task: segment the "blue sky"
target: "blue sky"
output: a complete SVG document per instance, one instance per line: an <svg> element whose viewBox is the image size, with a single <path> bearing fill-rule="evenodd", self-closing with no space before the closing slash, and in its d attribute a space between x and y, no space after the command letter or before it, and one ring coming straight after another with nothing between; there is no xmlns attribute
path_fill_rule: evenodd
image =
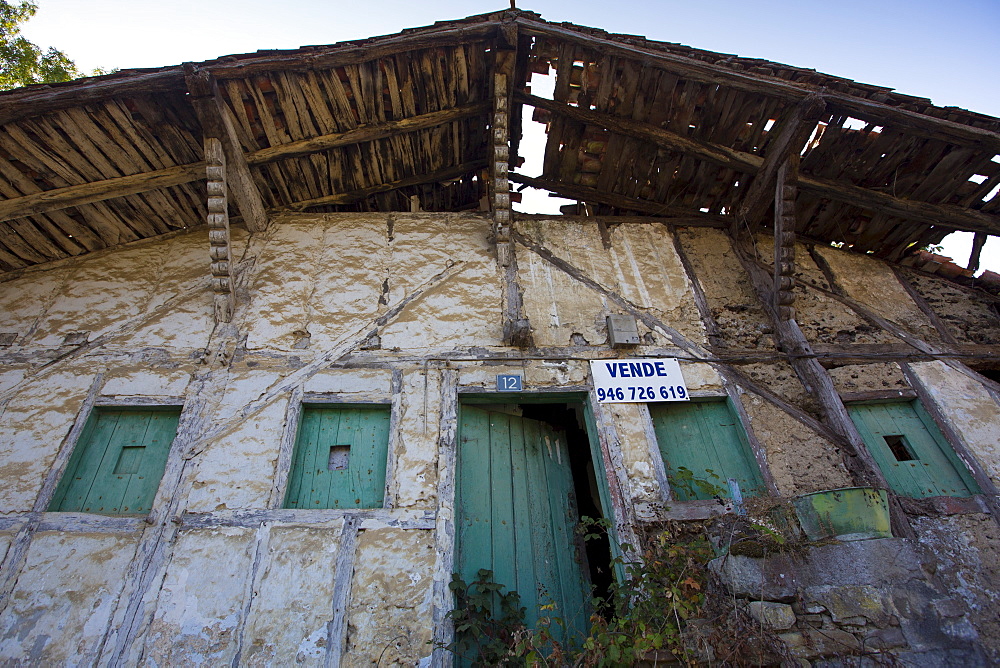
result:
<svg viewBox="0 0 1000 668"><path fill-rule="evenodd" d="M565 21L742 56L762 58L895 89L904 93L930 98L935 104L958 107L1000 117L1000 87L996 70L1000 57L1000 0L867 0L843 0L837 4L800 0L700 0L636 0L631 2L539 0L517 0L519 8L538 12L548 21ZM329 43L397 32L403 29L505 8L507 0L415 2L411 0L370 0L364 3L339 0L158 0L37 0L39 11L23 30L27 37L41 46L58 46L83 69L153 67L205 60L228 54ZM1000 240L992 238L983 256L983 264L1000 272ZM968 242L964 248L946 249L962 265L968 259Z"/></svg>

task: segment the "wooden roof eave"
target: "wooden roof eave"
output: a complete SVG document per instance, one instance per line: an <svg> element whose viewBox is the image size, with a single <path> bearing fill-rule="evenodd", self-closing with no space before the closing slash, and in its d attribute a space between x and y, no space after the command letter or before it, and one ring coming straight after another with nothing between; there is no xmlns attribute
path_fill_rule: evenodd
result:
<svg viewBox="0 0 1000 668"><path fill-rule="evenodd" d="M864 207L876 209L888 214L929 224L961 230L1000 235L1000 217L969 208L904 199L844 182L801 174L798 178L798 187L827 198ZM589 110L527 94L517 94L516 101L567 116L581 122L603 127L628 136L652 142L674 151L744 173L757 174L764 166L765 158L755 154L738 151L722 145L696 140L647 123ZM648 207L661 207L655 202L647 202ZM562 184L563 193L571 184ZM548 184L554 186L557 182L551 179ZM645 210L632 206L632 210Z"/></svg>
<svg viewBox="0 0 1000 668"><path fill-rule="evenodd" d="M884 124L896 124L919 136L978 147L1000 153L1000 122L996 123L997 130L986 129L904 109L868 99L836 92L819 85L805 85L758 73L746 73L726 67L662 51L632 45L584 33L568 28L520 17L515 20L526 34L554 38L637 61L701 82L730 86L745 92L767 95L790 102L798 102L811 95L821 94L831 109L840 110L864 120Z"/></svg>

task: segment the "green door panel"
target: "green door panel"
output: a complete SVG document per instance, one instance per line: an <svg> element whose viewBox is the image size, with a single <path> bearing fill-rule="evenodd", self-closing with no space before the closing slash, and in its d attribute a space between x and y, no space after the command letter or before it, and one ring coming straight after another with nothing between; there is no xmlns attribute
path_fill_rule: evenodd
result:
<svg viewBox="0 0 1000 668"><path fill-rule="evenodd" d="M386 406L344 407L338 406L303 406L288 484L285 508L378 508L383 506L389 431L390 409Z"/></svg>
<svg viewBox="0 0 1000 668"><path fill-rule="evenodd" d="M526 622L533 626L538 620L540 606L552 605L554 609L545 613L566 622L566 634L554 623L551 630L564 641L583 639L589 619L590 585L575 542L575 528L578 522L566 437L543 422L463 405L461 411L456 498L456 570L467 583L476 580L479 569L493 570L495 581L509 591L516 589L526 610Z"/></svg>
<svg viewBox="0 0 1000 668"><path fill-rule="evenodd" d="M112 409L98 408L89 418L50 505L50 510L120 514L143 514L149 511L164 470L170 446L176 433L180 409Z"/></svg>
<svg viewBox="0 0 1000 668"><path fill-rule="evenodd" d="M979 487L919 402L908 402L848 405L848 410L869 450L879 466L891 489L902 495L917 498L933 496L953 496L964 497L980 493ZM895 452L889 443L896 443Z"/></svg>
<svg viewBox="0 0 1000 668"><path fill-rule="evenodd" d="M728 497L730 493L727 479L736 479L743 496L763 495L765 489L759 467L745 439L745 435L737 417L726 401L692 401L653 404L649 406L660 451L670 477L677 482L683 477L677 474L682 467L690 471L695 479L707 481L721 488L721 494ZM691 485L673 484L672 490L676 499L680 501L712 498L707 491Z"/></svg>

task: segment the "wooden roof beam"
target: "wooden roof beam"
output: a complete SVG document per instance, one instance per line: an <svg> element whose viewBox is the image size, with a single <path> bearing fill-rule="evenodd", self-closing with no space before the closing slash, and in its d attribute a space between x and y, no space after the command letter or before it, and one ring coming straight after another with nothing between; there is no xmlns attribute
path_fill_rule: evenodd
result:
<svg viewBox="0 0 1000 668"><path fill-rule="evenodd" d="M49 190L20 197L0 201L0 222L26 216L44 213L192 182L204 178L205 162L193 163L121 177ZM259 150L246 155L246 161L250 167L296 157L302 157L324 151L388 137L397 134L425 129L485 113L490 109L490 103L486 102L459 108L439 111L376 125L365 125L343 133L330 134Z"/></svg>
<svg viewBox="0 0 1000 668"><path fill-rule="evenodd" d="M483 102L455 108L437 111L398 120L381 123L363 125L345 132L328 134L262 149L248 154L247 162L252 166L268 163L290 158L301 157L320 152L425 129L487 113L491 108L491 102Z"/></svg>
<svg viewBox="0 0 1000 668"><path fill-rule="evenodd" d="M734 225L745 223L754 225L761 220L774 199L774 187L779 170L793 156L797 157L808 140L815 127L816 121L825 108L825 103L819 95L813 95L808 97L795 107L792 113L782 121L776 137L770 145L760 169L753 178L738 208L738 215Z"/></svg>
<svg viewBox="0 0 1000 668"><path fill-rule="evenodd" d="M882 213L940 227L1000 235L1000 216L958 206L937 204L899 198L874 190L827 179L816 178L800 174L797 180L798 187L824 197L865 208L874 209ZM692 139L653 125L580 108L570 105L522 93L515 96L516 101L570 117L581 122L601 127L629 136L651 142L677 152L745 173L758 174L764 166L764 159L757 155L735 150L725 146Z"/></svg>
<svg viewBox="0 0 1000 668"><path fill-rule="evenodd" d="M956 144L980 147L1000 154L1000 132L980 128L817 87L798 84L775 77L742 72L727 67L657 50L630 45L556 25L521 17L516 19L522 32L535 36L545 36L581 45L600 52L637 60L643 64L699 81L725 85L745 92L761 94L791 102L797 102L812 94L820 93L830 107L867 121L875 121L882 125L905 129L911 133L925 138L948 141Z"/></svg>
<svg viewBox="0 0 1000 668"><path fill-rule="evenodd" d="M686 219L684 225L695 226L703 226L724 228L729 226L729 218L724 216L704 213L695 213L683 208L623 196L584 186L563 183L552 179L529 177L511 172L509 179L514 182L550 191L562 197L581 201L599 203L625 210L640 211L654 216L679 217Z"/></svg>
<svg viewBox="0 0 1000 668"><path fill-rule="evenodd" d="M227 176L226 181L229 191L233 196L250 233L263 231L268 223L262 197L250 173L248 162L237 137L235 127L228 110L220 95L217 83L210 72L186 65L186 80L192 103L202 125L206 140L212 138L219 139L225 152Z"/></svg>
<svg viewBox="0 0 1000 668"><path fill-rule="evenodd" d="M272 210L273 212L300 211L321 206L346 205L362 200L372 195L402 188L456 179L469 173L474 172L487 166L488 160L477 160L433 172L429 174L420 174L395 181L345 193L341 193L298 202L293 205Z"/></svg>

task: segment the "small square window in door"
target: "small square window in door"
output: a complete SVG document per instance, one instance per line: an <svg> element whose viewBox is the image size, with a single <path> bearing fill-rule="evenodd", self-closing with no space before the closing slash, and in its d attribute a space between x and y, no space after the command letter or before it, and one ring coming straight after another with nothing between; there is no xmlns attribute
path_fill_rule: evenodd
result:
<svg viewBox="0 0 1000 668"><path fill-rule="evenodd" d="M917 498L936 496L950 496L965 497L980 493L978 485L941 433L934 421L918 401L871 404L850 404L848 409L853 421L892 490L902 495Z"/></svg>
<svg viewBox="0 0 1000 668"><path fill-rule="evenodd" d="M378 508L383 506L389 434L390 410L388 406L349 406L305 405L300 419L285 501L285 508L314 509L341 508Z"/></svg>

